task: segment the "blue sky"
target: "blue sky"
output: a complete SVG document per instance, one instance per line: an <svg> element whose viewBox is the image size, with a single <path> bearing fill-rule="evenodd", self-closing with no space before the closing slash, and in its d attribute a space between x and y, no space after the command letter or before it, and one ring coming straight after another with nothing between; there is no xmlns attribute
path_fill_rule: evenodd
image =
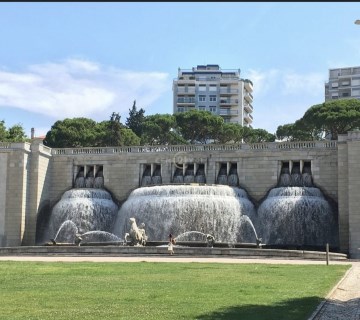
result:
<svg viewBox="0 0 360 320"><path fill-rule="evenodd" d="M147 3L135 2L25 3L0 3L0 120L4 120L7 127L20 123L29 137L32 126L37 136L45 134L57 120L76 117L87 117L97 121L108 120L113 111L119 112L124 123L134 100L146 111L145 115L160 113L172 113L172 81L177 75L178 67L187 69L200 64L219 64L222 69L241 69L241 77L250 79L254 82L253 126L274 133L279 125L293 122L300 118L310 106L324 101L324 84L327 80L329 68L360 66L360 26L354 24L355 19L360 19L360 3L311 3L191 2Z"/></svg>

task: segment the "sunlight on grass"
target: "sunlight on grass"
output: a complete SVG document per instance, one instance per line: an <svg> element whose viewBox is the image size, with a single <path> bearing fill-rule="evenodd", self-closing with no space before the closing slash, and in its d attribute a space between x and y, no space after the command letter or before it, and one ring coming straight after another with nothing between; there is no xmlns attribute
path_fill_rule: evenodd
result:
<svg viewBox="0 0 360 320"><path fill-rule="evenodd" d="M253 264L155 263L90 263L0 262L0 298L1 304L0 319L205 319L265 319L306 319L350 266L338 265L327 266L323 265L275 265Z"/></svg>

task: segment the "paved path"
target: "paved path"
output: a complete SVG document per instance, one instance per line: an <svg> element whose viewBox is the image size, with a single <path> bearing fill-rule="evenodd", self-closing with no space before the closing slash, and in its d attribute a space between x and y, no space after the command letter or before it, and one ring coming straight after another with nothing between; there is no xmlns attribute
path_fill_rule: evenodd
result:
<svg viewBox="0 0 360 320"><path fill-rule="evenodd" d="M343 278L328 295L325 300L318 308L310 319L313 320L360 320L360 262L352 263L352 267Z"/></svg>
<svg viewBox="0 0 360 320"><path fill-rule="evenodd" d="M351 268L327 296L325 300L321 303L308 320L360 320L360 260L356 261L330 261L330 264L352 264ZM144 261L149 262L181 262L188 263L192 262L207 263L258 263L281 264L325 264L325 261L286 259L257 259L213 257L193 257L161 256L75 256L0 256L0 261L12 260L13 261L43 261L54 262L58 261L69 262L85 261L92 262L140 262Z"/></svg>

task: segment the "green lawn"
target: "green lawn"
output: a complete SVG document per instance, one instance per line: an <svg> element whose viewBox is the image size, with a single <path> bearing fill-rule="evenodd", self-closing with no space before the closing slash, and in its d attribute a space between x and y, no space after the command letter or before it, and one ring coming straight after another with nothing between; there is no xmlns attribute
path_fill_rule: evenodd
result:
<svg viewBox="0 0 360 320"><path fill-rule="evenodd" d="M277 319L306 319L350 266L338 265L289 265L194 263L104 263L80 262L76 263L20 262L0 262L0 319L115 319L149 319L153 320L166 319L173 320L178 319L225 320L238 319Z"/></svg>

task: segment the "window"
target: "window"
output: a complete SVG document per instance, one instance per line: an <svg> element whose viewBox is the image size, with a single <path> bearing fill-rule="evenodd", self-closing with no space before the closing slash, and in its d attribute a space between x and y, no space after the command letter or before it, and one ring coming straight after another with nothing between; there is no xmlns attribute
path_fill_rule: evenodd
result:
<svg viewBox="0 0 360 320"><path fill-rule="evenodd" d="M210 84L209 91L217 91L217 86L215 85L211 85Z"/></svg>
<svg viewBox="0 0 360 320"><path fill-rule="evenodd" d="M334 88L338 87L338 82L334 82L331 84L332 88Z"/></svg>
<svg viewBox="0 0 360 320"><path fill-rule="evenodd" d="M206 109L206 107L204 106L199 106L198 109L202 111L205 111Z"/></svg>
<svg viewBox="0 0 360 320"><path fill-rule="evenodd" d="M199 102L204 102L206 100L206 96L204 95L199 95Z"/></svg>
<svg viewBox="0 0 360 320"><path fill-rule="evenodd" d="M360 89L353 89L352 92L352 96L359 96L360 94Z"/></svg>
<svg viewBox="0 0 360 320"><path fill-rule="evenodd" d="M215 113L216 113L216 106L210 106L209 108L210 112Z"/></svg>
<svg viewBox="0 0 360 320"><path fill-rule="evenodd" d="M206 85L199 85L198 89L200 90L198 91L206 91Z"/></svg>
<svg viewBox="0 0 360 320"><path fill-rule="evenodd" d="M210 102L216 102L216 95L210 95Z"/></svg>
<svg viewBox="0 0 360 320"><path fill-rule="evenodd" d="M184 112L184 107L178 107L177 110L179 112Z"/></svg>

